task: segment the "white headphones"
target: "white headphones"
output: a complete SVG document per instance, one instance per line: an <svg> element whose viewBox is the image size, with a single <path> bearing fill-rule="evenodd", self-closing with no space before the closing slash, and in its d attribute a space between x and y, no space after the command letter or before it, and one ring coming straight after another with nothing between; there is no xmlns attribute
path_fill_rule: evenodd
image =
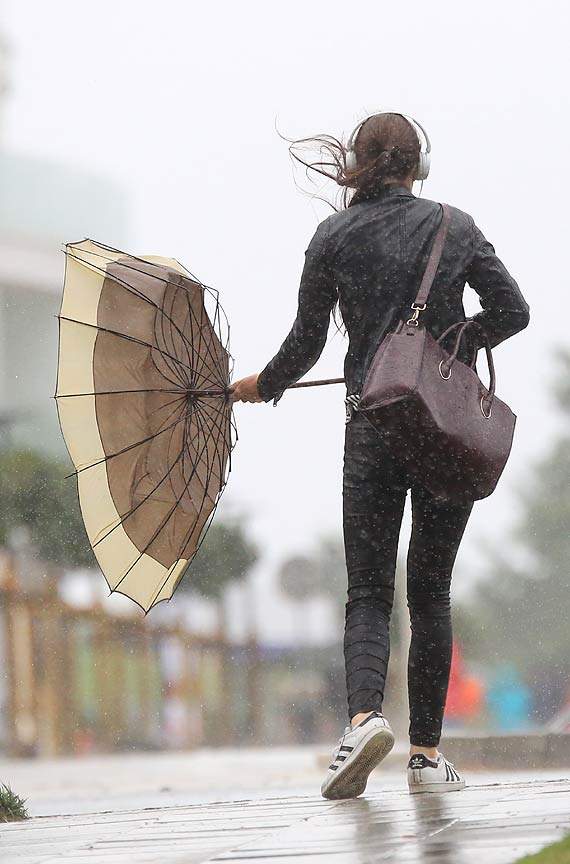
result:
<svg viewBox="0 0 570 864"><path fill-rule="evenodd" d="M428 134L422 125L412 117L401 112L381 111L368 116L361 120L351 134L347 143L346 164L346 168L351 171L355 170L357 166L357 157L354 148L354 144L360 130L366 121L377 114L388 113L396 113L408 120L416 132L420 145L420 152L418 165L414 179L420 181L424 181L429 175L431 160L431 143ZM425 148L422 142L422 133L425 141Z"/></svg>

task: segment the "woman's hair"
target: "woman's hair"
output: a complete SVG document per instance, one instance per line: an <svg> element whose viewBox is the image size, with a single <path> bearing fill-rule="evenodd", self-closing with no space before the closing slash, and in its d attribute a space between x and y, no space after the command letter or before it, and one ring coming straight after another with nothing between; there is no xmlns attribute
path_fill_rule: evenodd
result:
<svg viewBox="0 0 570 864"><path fill-rule="evenodd" d="M346 144L332 136L322 135L291 141L289 149L292 157L305 166L307 172L314 171L336 182L342 189L339 202L331 205L336 210L343 209L375 196L387 180L405 180L418 165L421 147L420 140L414 126L402 115L395 113L379 113L370 116L358 127L354 139ZM347 153L351 142L356 158L356 166L347 167ZM299 151L309 153L316 150L320 157L315 161L309 161L300 155Z"/></svg>

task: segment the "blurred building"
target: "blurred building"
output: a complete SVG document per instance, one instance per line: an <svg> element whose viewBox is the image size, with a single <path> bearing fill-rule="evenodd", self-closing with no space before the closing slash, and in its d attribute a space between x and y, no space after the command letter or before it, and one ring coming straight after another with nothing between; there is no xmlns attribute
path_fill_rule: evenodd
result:
<svg viewBox="0 0 570 864"><path fill-rule="evenodd" d="M63 449L54 401L57 360L57 323L64 268L63 244L90 236L110 245L127 246L127 209L123 191L109 179L66 165L40 158L6 152L0 144L0 446L32 446L58 453ZM6 49L0 38L0 100L5 101L7 91Z"/></svg>
<svg viewBox="0 0 570 864"><path fill-rule="evenodd" d="M126 246L126 205L120 191L111 181L55 163L0 151L0 446L32 446L56 452L62 450L63 444L59 430L53 395L55 391L58 331L56 317L59 311L64 267L63 243L91 236L111 245Z"/></svg>

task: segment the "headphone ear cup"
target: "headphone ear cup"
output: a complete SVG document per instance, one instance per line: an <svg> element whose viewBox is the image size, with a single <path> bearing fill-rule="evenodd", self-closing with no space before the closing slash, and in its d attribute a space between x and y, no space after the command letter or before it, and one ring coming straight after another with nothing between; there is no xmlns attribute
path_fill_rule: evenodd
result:
<svg viewBox="0 0 570 864"><path fill-rule="evenodd" d="M430 152L422 151L420 153L418 166L415 179L419 181L424 181L428 177L430 169L431 157Z"/></svg>
<svg viewBox="0 0 570 864"><path fill-rule="evenodd" d="M355 151L351 147L346 153L345 157L345 161L346 169L350 171L354 171L357 167Z"/></svg>

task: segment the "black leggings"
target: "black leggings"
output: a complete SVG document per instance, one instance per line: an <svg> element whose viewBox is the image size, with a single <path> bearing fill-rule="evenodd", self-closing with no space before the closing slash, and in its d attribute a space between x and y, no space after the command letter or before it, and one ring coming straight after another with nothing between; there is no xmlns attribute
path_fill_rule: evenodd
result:
<svg viewBox="0 0 570 864"><path fill-rule="evenodd" d="M379 435L364 417L356 413L346 428L343 490L345 551L348 574L348 596L344 644L349 716L382 708L390 648L389 624L393 601L398 542L407 490L411 488L413 526L407 559L407 594L412 634L408 662L408 687L410 718L410 744L435 747L439 742L449 679L452 645L450 590L452 568L473 504L454 505L433 498L427 490L411 481L404 470L391 456Z"/></svg>

